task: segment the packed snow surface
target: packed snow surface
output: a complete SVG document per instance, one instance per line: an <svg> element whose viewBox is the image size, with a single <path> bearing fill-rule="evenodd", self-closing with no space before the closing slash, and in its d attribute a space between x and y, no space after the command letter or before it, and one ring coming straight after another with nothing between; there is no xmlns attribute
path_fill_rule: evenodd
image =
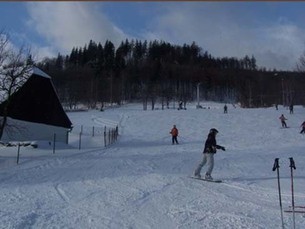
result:
<svg viewBox="0 0 305 229"><path fill-rule="evenodd" d="M290 114L286 108L279 106L279 110L272 108L246 109L229 105L227 114L222 113L224 104L212 103L201 103L207 109L196 109L196 104L188 104L187 110L168 109L148 110L144 111L141 104L127 104L118 108L108 109L103 112L97 110L68 113L76 131L81 125L89 129L93 126L101 129L118 125L119 131L118 141L104 148L102 137L86 135L82 140L82 145L80 149L77 134L71 134L68 145L56 144L55 154L51 142L39 143L38 148L29 146L20 148L20 161L16 164L17 147L0 147L0 229L46 228L89 229L119 229L123 228L134 229L210 228L231 229L241 228L250 229L282 228L277 177L276 171L272 171L275 158L279 158L283 210L287 210L292 203L291 188L291 171L289 158L293 157L296 167L293 171L294 197L295 205L305 205L305 135L300 134L300 125L305 119L305 108L295 105L294 114ZM218 128L217 143L226 147L226 151L218 151L215 156L215 164L212 176L216 179L222 179L223 183L206 182L189 178L202 157L204 143L210 128ZM169 132L174 124L179 128L178 145L172 145ZM295 228L305 228L305 213L295 213ZM285 228L293 228L293 213L283 213ZM282 113L288 118L287 123L290 128L282 129L279 118ZM202 169L202 176L206 168Z"/></svg>

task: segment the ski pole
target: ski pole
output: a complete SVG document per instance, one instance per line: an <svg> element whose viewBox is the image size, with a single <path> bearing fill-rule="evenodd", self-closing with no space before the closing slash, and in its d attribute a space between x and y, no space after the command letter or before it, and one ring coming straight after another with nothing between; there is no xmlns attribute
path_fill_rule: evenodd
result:
<svg viewBox="0 0 305 229"><path fill-rule="evenodd" d="M279 164L279 158L276 158L274 162L273 169L272 169L273 171L277 170L277 179L278 183L279 199L280 209L281 215L282 229L284 229L283 213L282 205L281 194L280 182L279 167L280 167Z"/></svg>
<svg viewBox="0 0 305 229"><path fill-rule="evenodd" d="M293 228L295 229L295 211L294 207L295 209L294 202L294 192L293 177L293 169L296 169L295 164L295 163L292 157L289 158L290 162L291 178L291 187L292 199L292 203L293 219Z"/></svg>

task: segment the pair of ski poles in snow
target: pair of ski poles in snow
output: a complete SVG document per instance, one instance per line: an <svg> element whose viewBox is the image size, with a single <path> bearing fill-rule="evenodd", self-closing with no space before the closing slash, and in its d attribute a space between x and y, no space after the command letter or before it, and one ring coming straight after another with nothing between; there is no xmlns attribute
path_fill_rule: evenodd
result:
<svg viewBox="0 0 305 229"><path fill-rule="evenodd" d="M295 229L295 216L294 193L293 176L293 170L296 170L295 163L292 157L290 157L289 160L290 160L290 164L291 178L291 185L292 203L293 221L293 228ZM282 207L281 192L280 184L279 165L279 158L276 158L273 167L273 171L277 170L278 189L279 193L279 199L281 215L282 228L284 229L283 211Z"/></svg>

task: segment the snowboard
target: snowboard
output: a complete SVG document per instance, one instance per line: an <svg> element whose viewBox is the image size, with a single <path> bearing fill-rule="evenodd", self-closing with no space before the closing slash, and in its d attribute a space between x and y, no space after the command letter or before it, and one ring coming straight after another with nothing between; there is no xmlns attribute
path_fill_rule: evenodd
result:
<svg viewBox="0 0 305 229"><path fill-rule="evenodd" d="M203 178L193 177L195 176L190 176L190 178L204 181L216 183L222 183L222 180L214 180L216 179L211 180Z"/></svg>

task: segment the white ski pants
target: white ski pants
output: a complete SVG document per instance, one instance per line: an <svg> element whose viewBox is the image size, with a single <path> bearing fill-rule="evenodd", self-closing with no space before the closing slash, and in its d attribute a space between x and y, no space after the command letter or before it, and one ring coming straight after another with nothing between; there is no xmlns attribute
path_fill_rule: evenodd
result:
<svg viewBox="0 0 305 229"><path fill-rule="evenodd" d="M199 175L203 166L207 163L207 169L206 174L212 175L211 174L213 170L214 164L214 154L212 153L203 153L203 158L202 160L198 165L195 171L195 175Z"/></svg>

